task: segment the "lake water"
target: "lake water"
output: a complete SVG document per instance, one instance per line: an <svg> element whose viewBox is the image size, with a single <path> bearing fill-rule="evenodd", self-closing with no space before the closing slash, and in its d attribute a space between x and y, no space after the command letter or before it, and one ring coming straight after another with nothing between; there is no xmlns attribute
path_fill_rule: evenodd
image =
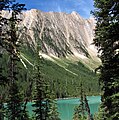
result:
<svg viewBox="0 0 119 120"><path fill-rule="evenodd" d="M65 99L57 100L58 110L61 120L72 120L73 115L75 106L76 106L80 104L80 98L73 98L71 99ZM91 96L87 97L90 109L92 114L96 113L98 110L99 105L101 102L101 97L99 96ZM27 108L30 114L32 114L32 109L33 111L32 104L30 101L27 106Z"/></svg>
<svg viewBox="0 0 119 120"><path fill-rule="evenodd" d="M80 98L74 98L72 99L59 100L57 101L58 105L58 109L60 116L61 120L72 120L73 115L75 106L79 105L80 103ZM92 114L96 113L98 110L99 105L101 102L101 97L99 96L91 96L87 97L90 109Z"/></svg>

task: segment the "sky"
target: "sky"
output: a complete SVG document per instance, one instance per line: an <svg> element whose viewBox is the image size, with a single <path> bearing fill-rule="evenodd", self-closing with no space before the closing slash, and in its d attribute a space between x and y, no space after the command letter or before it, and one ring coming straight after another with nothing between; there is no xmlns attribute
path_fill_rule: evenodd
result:
<svg viewBox="0 0 119 120"><path fill-rule="evenodd" d="M81 16L85 18L89 18L91 16L90 11L94 9L93 4L93 0L16 0L16 2L23 3L25 4L27 9L29 10L30 9L38 9L42 11L48 12L51 11L57 12L61 12L72 13L70 12L74 11L78 12Z"/></svg>

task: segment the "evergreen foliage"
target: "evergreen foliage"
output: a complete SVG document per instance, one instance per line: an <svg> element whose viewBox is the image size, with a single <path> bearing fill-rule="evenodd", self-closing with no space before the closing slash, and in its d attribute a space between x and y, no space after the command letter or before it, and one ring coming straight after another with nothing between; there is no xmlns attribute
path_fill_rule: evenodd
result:
<svg viewBox="0 0 119 120"><path fill-rule="evenodd" d="M8 72L5 77L3 76L5 74L1 74L2 78L7 78L7 83L5 85L9 91L8 99L6 100L7 104L7 110L6 115L5 117L10 120L28 120L28 118L26 115L26 111L22 109L22 99L19 90L19 86L17 85L19 69L18 66L18 62L20 62L19 53L19 47L18 32L18 24L20 21L20 19L18 17L22 10L26 10L24 8L25 5L24 4L14 3L16 1L8 0L2 0L4 1L0 1L0 10L7 10L11 11L10 14L11 14L10 18L3 18L1 15L0 19L0 23L1 33L0 40L1 50L6 52L9 57L8 56L7 71ZM3 81L1 83L2 83L6 82L6 81Z"/></svg>
<svg viewBox="0 0 119 120"><path fill-rule="evenodd" d="M74 110L74 113L73 120L93 120L93 118L90 112L90 110L89 106L88 101L84 92L82 85L82 84L81 82L80 89L80 105L76 106ZM86 118L86 111L88 115Z"/></svg>
<svg viewBox="0 0 119 120"><path fill-rule="evenodd" d="M54 91L49 89L50 88L47 88L51 86L47 86L46 91L46 98L47 108L46 107L47 114L47 120L60 120L58 110L57 112L57 108L55 98Z"/></svg>
<svg viewBox="0 0 119 120"><path fill-rule="evenodd" d="M45 113L46 108L45 97L45 84L42 77L41 78L41 74L39 66L34 66L38 68L36 68L36 73L34 75L36 76L34 77L35 83L35 88L36 86L35 90L36 94L35 99L35 104L33 104L33 107L35 107L35 110L34 111L36 116L36 120L46 120L45 116L46 118L46 113L45 115L46 111Z"/></svg>
<svg viewBox="0 0 119 120"><path fill-rule="evenodd" d="M41 63L43 62L43 58L39 55L40 47L40 45L37 41L38 41L36 38L36 43L38 44L34 47L36 47L35 50L35 59L34 68L33 68L35 72L34 71L34 76L33 78L35 82L35 91L34 95L35 94L34 98L35 100L35 104L34 102L33 106L35 109L34 111L35 115L35 119L38 120L46 120L47 114L47 110L46 112L47 107L47 103L45 99L46 97L46 91L45 87L46 89L46 84L41 73L41 67L42 69ZM34 33L35 39L36 37Z"/></svg>
<svg viewBox="0 0 119 120"><path fill-rule="evenodd" d="M93 13L97 21L96 25L95 34L94 44L97 46L100 53L100 57L102 61L102 65L100 68L101 72L100 81L102 84L102 92L103 90L102 99L102 106L104 111L102 120L118 120L119 118L119 31L118 33L119 27L119 1L117 0L94 0L94 4L95 8L94 13Z"/></svg>
<svg viewBox="0 0 119 120"><path fill-rule="evenodd" d="M4 109L4 104L2 103L4 103L2 99L3 98L0 98L0 120L4 120L4 115L5 117L4 112L5 112ZM0 96L0 97L2 97L2 95Z"/></svg>
<svg viewBox="0 0 119 120"><path fill-rule="evenodd" d="M88 102L88 101L85 94L84 95L85 108L87 112L88 116L87 115L87 120L93 120L93 117L91 113L90 112L90 108Z"/></svg>
<svg viewBox="0 0 119 120"><path fill-rule="evenodd" d="M6 4L5 5L4 1L0 1L0 85L2 89L5 84L6 80L6 78L3 74L3 68L2 64L3 54L2 45L3 47L2 40L2 27L4 26L4 22L5 22L3 19L1 12L1 10L3 10ZM4 120L4 104L3 95L1 91L0 96L0 120Z"/></svg>
<svg viewBox="0 0 119 120"><path fill-rule="evenodd" d="M51 87L48 89L52 89L54 92L56 98L73 97L79 97L78 91L80 90L79 87L81 80L85 89L86 87L85 93L88 95L99 95L100 91L99 85L98 82L98 75L94 73L94 72L90 70L84 65L80 62L74 63L73 62L66 59L60 59L62 60L54 59L56 62L51 61L46 59L45 59L39 64L43 64L41 65L42 67L41 72L43 75L44 80L48 82ZM23 58L22 58L27 67L27 69L24 69L24 67L21 63L20 67L23 69L19 72L24 76L22 79L20 75L19 78L19 83L22 89L21 88L21 92L26 91L26 86L30 85L32 83L34 84L34 80L30 81L28 79L32 77L32 70L33 66L32 66L35 60L35 56L34 54L35 52L36 51L26 44L26 46L22 46L20 53L23 57ZM33 84L32 91L34 94L34 86ZM6 60L4 58L3 64L5 65L4 61ZM30 62L27 62L26 59L27 59ZM69 72L70 70L72 72ZM25 77L26 75L27 79ZM76 73L74 74L71 73ZM68 69L69 71L67 71ZM30 63L32 64L29 64ZM65 66L66 65L68 66ZM33 99L33 96L32 97Z"/></svg>
<svg viewBox="0 0 119 120"><path fill-rule="evenodd" d="M43 77L43 73L42 75L41 71L44 60L39 54L40 49L41 45L39 44L38 39L36 39L36 43L37 43L35 50L35 62L34 69L35 73L34 73L35 89L35 95L34 100L35 98L35 104L33 104L33 107L35 107L35 111L34 109L35 115L35 119L38 120L59 120L58 116L57 109L55 106L55 103L53 102L52 95L52 90L50 93L49 89L49 85L47 80L46 82ZM34 35L36 38L35 34Z"/></svg>
<svg viewBox="0 0 119 120"><path fill-rule="evenodd" d="M19 93L18 87L16 83L12 83L14 84L11 84L9 92L9 100L7 102L7 118L10 120L17 120L15 119L20 120L22 119L22 112L21 105L22 107L21 99Z"/></svg>

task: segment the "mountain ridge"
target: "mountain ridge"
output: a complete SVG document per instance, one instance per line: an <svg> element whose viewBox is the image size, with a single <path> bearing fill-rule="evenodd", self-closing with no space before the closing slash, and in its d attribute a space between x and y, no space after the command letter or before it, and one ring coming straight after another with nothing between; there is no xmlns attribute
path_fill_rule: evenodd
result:
<svg viewBox="0 0 119 120"><path fill-rule="evenodd" d="M39 10L33 9L25 11L24 11L22 15L20 15L21 20L20 25L19 24L20 30L22 26L24 30L19 32L19 39L24 42L28 42L33 49L35 49L36 45L40 43L41 49L39 53L41 55L45 58L51 60L53 60L53 58L62 58L64 57L71 60L72 61L76 61L81 60L85 65L86 63L89 67L93 67L88 63L90 60L90 64L93 60L94 64L93 65L100 63L100 61L98 57L97 56L97 51L95 47L92 43L93 43L95 25L96 21L92 18L86 19L82 18L78 13L74 11L70 14L62 12L43 12ZM9 12L3 11L3 16L10 16Z"/></svg>
<svg viewBox="0 0 119 120"><path fill-rule="evenodd" d="M36 40L41 46L40 56L41 55L47 58L47 59L51 59L52 57L56 58L54 57L60 58L65 57L74 61L78 59L82 61L82 62L86 62L91 59L94 61L99 62L100 62L99 58L97 56L97 51L95 47L92 43L93 43L94 33L95 25L96 21L92 18L86 19L82 18L79 14L73 11L71 14L69 14L61 12L44 12L34 9L23 12L23 16L22 17L23 20L21 25L26 27L26 29L25 33L27 33L27 35L21 34L20 39L27 39L29 43L33 45L34 47L36 44Z"/></svg>
<svg viewBox="0 0 119 120"><path fill-rule="evenodd" d="M82 18L81 18L79 14L75 12L72 12L71 14L51 12L43 12L36 10L32 9L34 10L26 11L23 15L23 24L29 31L30 29L31 34L29 35L33 36L33 34L31 30L33 30L33 28L39 32L38 36L41 40L44 36L44 31L46 36L51 37L53 43L54 42L55 42L57 46L58 43L57 43L60 38L60 41L59 42L64 40L65 43L70 45L71 40L71 36L74 41L75 42L79 43L79 41L82 45L86 45L87 48L93 41L92 42L93 36L94 20L92 19L86 20ZM82 31L86 33L85 36L82 32ZM53 51L49 51L53 54L55 54L51 52ZM85 29L89 27L89 29ZM57 35L58 37L55 36ZM32 40L34 39L33 37ZM89 39L91 40L86 40ZM44 44L46 44L45 42ZM87 36L89 37L86 37ZM58 38L59 36L59 39ZM65 38L62 38L63 37ZM86 43L87 42L89 43Z"/></svg>
<svg viewBox="0 0 119 120"><path fill-rule="evenodd" d="M18 32L19 41L24 43L19 47L20 51L20 61L19 65L21 69L20 73L26 76L27 74L28 79L24 78L20 76L18 81L20 85L23 84L23 89L20 91L26 90L26 86L30 84L30 80L32 76L36 59L35 60L36 55L35 53L36 47L40 46L39 55L44 57L40 65L41 67L40 69L44 80L45 80L50 84L51 88L55 93L56 98L70 97L74 96L79 96L80 86L81 82L86 89L85 91L87 95L95 95L99 94L100 90L98 83L98 75L92 71L100 64L95 47L92 44L94 35L93 30L95 27L93 19L89 20L84 19L75 12L70 14L62 13L55 13L53 12L47 13L36 10L31 10L24 12L19 16L22 20L18 26ZM6 69L7 68L6 63L8 60L9 56L6 51L2 63ZM7 11L3 11L3 16L10 17L10 13ZM34 92L34 86L32 91Z"/></svg>

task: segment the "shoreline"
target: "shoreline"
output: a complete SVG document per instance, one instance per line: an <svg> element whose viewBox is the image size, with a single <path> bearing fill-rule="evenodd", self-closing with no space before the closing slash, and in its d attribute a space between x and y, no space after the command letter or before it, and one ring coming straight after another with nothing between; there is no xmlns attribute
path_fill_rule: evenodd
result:
<svg viewBox="0 0 119 120"><path fill-rule="evenodd" d="M73 97L61 98L57 98L54 100L67 100L71 99L80 98L80 96L78 97ZM90 95L92 96L88 95L86 96L89 97L93 97L100 96L102 95Z"/></svg>

